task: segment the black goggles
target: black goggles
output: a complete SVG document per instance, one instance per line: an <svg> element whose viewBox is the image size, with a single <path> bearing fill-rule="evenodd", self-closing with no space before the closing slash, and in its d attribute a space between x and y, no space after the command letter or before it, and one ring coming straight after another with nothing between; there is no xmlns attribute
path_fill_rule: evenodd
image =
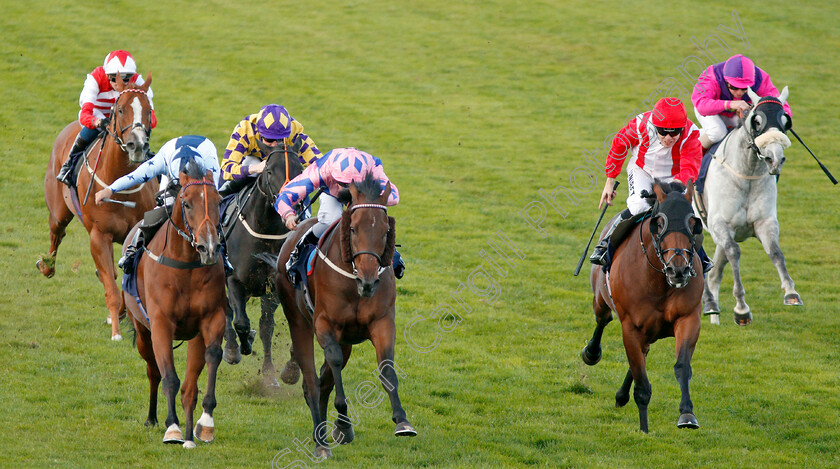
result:
<svg viewBox="0 0 840 469"><path fill-rule="evenodd" d="M125 73L127 74L121 74L123 82L127 84L133 75L134 74L129 73ZM108 77L110 82L116 82L116 80L117 74L109 74Z"/></svg>
<svg viewBox="0 0 840 469"><path fill-rule="evenodd" d="M681 128L669 128L655 127L658 134L664 136L670 136L675 137L681 134L681 133L683 129Z"/></svg>

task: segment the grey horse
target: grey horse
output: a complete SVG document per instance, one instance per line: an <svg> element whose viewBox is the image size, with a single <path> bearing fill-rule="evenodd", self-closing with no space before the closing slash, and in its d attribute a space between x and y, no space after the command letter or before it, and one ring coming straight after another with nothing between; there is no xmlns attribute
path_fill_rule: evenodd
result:
<svg viewBox="0 0 840 469"><path fill-rule="evenodd" d="M708 274L703 294L704 314L710 315L711 323L719 324L719 291L725 264L731 263L734 280L733 294L736 300L734 311L735 323L748 326L752 320L752 314L745 300L745 291L741 280L739 264L740 254L739 243L751 237L758 238L777 270L785 293L784 305L803 305L802 301L786 268L784 256L779 245L779 227L776 208L777 198L777 178L785 161L784 150L792 144L785 133L791 126L790 118L784 113L783 106L788 96L788 88L785 87L778 98L757 96L750 88L748 93L754 105L742 122L724 139L714 155L709 167L702 199L694 198L694 208L698 215L702 218L716 245L714 257L715 266Z"/></svg>

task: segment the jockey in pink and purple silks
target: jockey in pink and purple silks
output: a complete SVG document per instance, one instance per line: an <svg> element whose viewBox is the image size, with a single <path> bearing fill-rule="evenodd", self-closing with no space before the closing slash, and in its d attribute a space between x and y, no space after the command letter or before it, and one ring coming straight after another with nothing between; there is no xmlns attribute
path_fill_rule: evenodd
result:
<svg viewBox="0 0 840 469"><path fill-rule="evenodd" d="M314 161L299 175L286 184L276 199L275 208L284 220L287 228L292 230L297 227L296 214L293 206L320 187L323 191L317 216L318 223L314 224L308 233L301 237L287 265L289 267L296 261L301 245L316 242L331 225L341 217L343 207L336 197L340 190L347 187L350 183L362 181L367 173L371 173L374 178L378 179L383 190L390 183L391 191L386 205L391 206L399 203L399 193L397 188L384 173L381 160L367 153L354 148L338 148L330 151ZM399 279L402 275L401 270L395 265L395 274ZM395 252L395 263L401 262Z"/></svg>
<svg viewBox="0 0 840 469"><path fill-rule="evenodd" d="M729 58L727 61L709 66L699 77L692 94L691 99L699 123L702 127L700 139L704 152L725 137L729 130L738 125L738 117L742 118L752 105L746 89L751 88L759 97L769 96L778 97L780 93L766 72L759 68L748 58L740 54ZM789 105L785 103L783 108L790 118L791 112Z"/></svg>

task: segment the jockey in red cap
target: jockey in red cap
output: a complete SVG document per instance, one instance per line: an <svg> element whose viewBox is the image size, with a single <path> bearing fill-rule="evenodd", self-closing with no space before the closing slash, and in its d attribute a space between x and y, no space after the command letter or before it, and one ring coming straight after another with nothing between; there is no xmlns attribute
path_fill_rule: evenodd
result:
<svg viewBox="0 0 840 469"><path fill-rule="evenodd" d="M70 150L68 158L63 165L57 176L58 180L69 186L74 185L72 168L87 147L99 134L108 125L112 107L119 94L113 87L116 83L118 73L126 84L130 81L140 85L144 83L142 76L137 73L135 60L127 51L117 50L109 53L106 57L102 66L95 68L86 78L79 100L81 109L79 113L79 122L82 128ZM151 128L156 127L156 119L153 102L153 92L150 87L147 94L152 109L151 120Z"/></svg>
<svg viewBox="0 0 840 469"><path fill-rule="evenodd" d="M769 96L778 97L780 93L773 84L768 74L754 64L752 60L740 54L731 57L726 61L708 67L699 77L691 96L698 122L702 127L700 134L700 141L705 151L725 137L729 130L738 125L738 117L743 117L752 104L746 89L751 88L759 97ZM792 111L786 102L783 108L789 117Z"/></svg>
<svg viewBox="0 0 840 469"><path fill-rule="evenodd" d="M653 110L638 115L615 135L605 165L607 179L600 199L599 208L603 207L604 203L611 205L616 195L613 189L615 178L619 175L627 153L631 153L627 169L628 190L627 207L613 223L604 237L596 247L590 259L593 264L605 265L609 263L608 252L610 237L620 222L649 209L652 204L650 200L640 197L643 191L651 193L655 178L665 182L676 181L687 184L689 180L696 180L701 160L701 146L699 140L699 130L686 116L685 106L678 98L662 98L656 103Z"/></svg>

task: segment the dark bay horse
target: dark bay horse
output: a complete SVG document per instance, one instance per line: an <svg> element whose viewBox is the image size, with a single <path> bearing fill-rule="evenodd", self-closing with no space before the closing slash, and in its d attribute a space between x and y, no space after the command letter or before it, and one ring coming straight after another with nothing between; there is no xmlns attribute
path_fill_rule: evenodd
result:
<svg viewBox="0 0 840 469"><path fill-rule="evenodd" d="M395 244L395 219L387 215L386 203L391 191L390 183L383 191L378 180L369 175L361 182L349 185L349 204L337 226L323 235L308 284L314 306L314 315L308 312L302 293L294 289L287 276L285 265L297 240L317 220L313 219L299 225L294 237L280 251L277 282L280 298L290 329L293 345L293 354L303 373L303 390L314 424L315 456L331 457L331 446L350 443L354 437L341 372L349 359L353 345L370 339L376 351L381 382L390 399L396 436L415 436L417 432L408 421L399 399L397 374L394 361L396 289L392 261ZM325 358L320 377L316 376L314 361L313 333L323 349ZM338 418L334 424L326 423L329 398L334 387L336 392L335 402ZM324 425L331 425L334 444L328 445ZM339 200L348 201L343 195Z"/></svg>
<svg viewBox="0 0 840 469"><path fill-rule="evenodd" d="M220 199L210 171L205 171L193 160L186 165L180 176L180 191L165 223L148 244L137 266L137 297L123 290L124 301L136 333L137 350L147 363L147 375L151 386L147 426L157 425L157 394L161 379L168 406L164 443L182 443L185 448L195 448L194 435L204 442L211 442L214 438L213 410L216 406L215 391L216 373L222 357L221 345L224 333L226 300L224 266L220 261L219 206ZM186 439L182 436L175 407L176 397L180 384L174 364L172 340L188 340L186 375L180 394L186 420ZM197 400L197 380L206 363L208 370L207 389L202 403L204 412L193 430L193 414Z"/></svg>
<svg viewBox="0 0 840 469"><path fill-rule="evenodd" d="M277 147L271 148L257 142L267 156L265 170L258 175L253 185L236 196L232 220L224 227L230 262L234 267L234 272L227 279L228 294L232 312L236 318L228 318L224 359L231 364L239 363L242 353L251 354L250 322L246 310L247 301L253 297L260 297L261 306L260 335L264 351L264 359L261 371L263 378L271 385L278 386L271 350L275 324L274 313L279 303L276 292L270 288L269 282L276 273L274 263L265 259L271 257L275 259L290 233L274 207L274 203L283 186L302 172L303 168L297 156L298 152L282 143ZM300 375L298 365L290 358L281 376L285 383L294 384ZM241 353L237 341L237 333L241 342Z"/></svg>
<svg viewBox="0 0 840 469"><path fill-rule="evenodd" d="M116 282L116 271L113 258L113 243L122 243L132 226L143 218L143 213L154 207L154 195L158 188L157 181L150 181L136 188L116 194L115 199L137 203L133 208L115 203L98 206L91 200L84 203L90 184L94 185L89 192L96 192L134 169L146 159L151 128L151 107L146 94L152 81L150 74L142 87L131 82L125 85L119 75L114 89L120 93L112 108L111 121L106 135L94 141L81 166L76 188L70 189L55 178L81 128L77 120L66 126L55 140L44 181L46 203L49 210L50 240L49 254L38 261L37 265L42 274L49 278L54 275L57 250L74 215L78 215L89 234L91 252L99 278L105 289L105 298L112 330L111 340L120 340L119 315L123 310L120 292Z"/></svg>
<svg viewBox="0 0 840 469"><path fill-rule="evenodd" d="M680 415L677 426L681 428L699 428L690 398L689 383L692 373L690 362L699 336L703 287L702 269L699 257L694 255L694 237L702 228L701 221L692 212L691 201L695 186L689 180L686 196L682 194L684 188L681 183L661 184L657 181L654 187L656 201L650 217L639 222L616 250L611 269L606 275L600 266L593 266L590 278L594 294L593 305L597 323L593 336L580 354L587 365L595 365L601 358L601 339L604 328L612 319L612 311L617 311L622 327L622 336L630 367L624 381L616 395L616 407L624 406L629 400L630 385L635 381L634 396L639 412L641 432L648 432L647 408L651 397L651 387L646 372L646 358L651 344L660 338L675 337L675 374L681 390Z"/></svg>

